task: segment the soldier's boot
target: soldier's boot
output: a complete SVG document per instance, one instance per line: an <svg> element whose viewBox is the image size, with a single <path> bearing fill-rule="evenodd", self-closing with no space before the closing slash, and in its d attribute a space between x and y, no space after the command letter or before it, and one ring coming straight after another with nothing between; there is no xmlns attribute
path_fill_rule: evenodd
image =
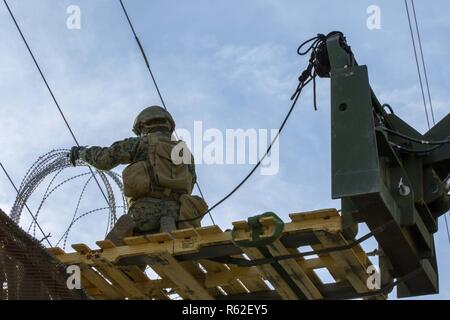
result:
<svg viewBox="0 0 450 320"><path fill-rule="evenodd" d="M133 234L133 230L135 226L135 224L133 220L129 215L125 214L120 217L117 221L112 230L107 234L106 239L109 240L117 246L120 246L125 244L123 240L123 238L132 236Z"/></svg>
<svg viewBox="0 0 450 320"><path fill-rule="evenodd" d="M174 230L176 230L176 228L175 219L172 217L174 216L162 216L160 220L160 232L163 232L170 233Z"/></svg>

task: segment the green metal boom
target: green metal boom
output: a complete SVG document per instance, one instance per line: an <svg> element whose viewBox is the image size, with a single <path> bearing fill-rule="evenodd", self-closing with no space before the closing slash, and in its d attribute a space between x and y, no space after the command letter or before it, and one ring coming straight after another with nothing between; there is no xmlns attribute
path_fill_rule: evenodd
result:
<svg viewBox="0 0 450 320"><path fill-rule="evenodd" d="M398 297L432 294L438 292L438 272L433 234L438 231L437 218L449 210L450 204L445 182L450 172L450 143L432 146L413 142L411 138L430 141L445 140L450 136L450 113L426 133L422 135L393 113L385 110L376 97L369 83L367 67L358 65L348 48L342 34L336 34L327 38L326 46L330 69L331 86L332 198L342 200L342 214L347 228L355 233L358 223L366 223L371 230L384 226L384 231L375 235L381 249L380 264L382 284L390 283L395 279L415 272L416 276L398 286L397 291Z"/></svg>

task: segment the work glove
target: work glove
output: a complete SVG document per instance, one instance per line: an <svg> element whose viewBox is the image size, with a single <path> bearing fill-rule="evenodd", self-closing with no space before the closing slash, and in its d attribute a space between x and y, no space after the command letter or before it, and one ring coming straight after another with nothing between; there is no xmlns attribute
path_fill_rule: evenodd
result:
<svg viewBox="0 0 450 320"><path fill-rule="evenodd" d="M85 148L86 147L75 146L73 147L72 147L70 151L67 156L68 156L70 163L74 166L76 166L76 160L80 159L79 158L79 151Z"/></svg>

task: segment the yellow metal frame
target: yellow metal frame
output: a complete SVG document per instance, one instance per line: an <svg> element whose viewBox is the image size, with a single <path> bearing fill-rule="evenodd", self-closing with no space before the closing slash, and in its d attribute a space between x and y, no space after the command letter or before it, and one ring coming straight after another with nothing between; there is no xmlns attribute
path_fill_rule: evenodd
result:
<svg viewBox="0 0 450 320"><path fill-rule="evenodd" d="M92 249L84 244L75 244L71 247L76 251L68 254L58 247L49 249L60 261L67 265L80 265L82 277L82 284L88 295L95 299L172 299L174 293L184 299L257 299L261 298L310 299L340 298L332 293L344 287L356 293L366 293L370 291L366 284L368 276L368 267L372 265L366 254L359 245L346 250L327 253L309 259L301 258L281 260L275 264L267 264L249 267L243 267L211 261L207 259L213 251L216 256L225 255L230 252L231 256L254 260L264 257L258 248L238 248L233 243L230 231L223 231L217 226L200 227L202 228L176 230L171 234L154 234L125 238L125 245L117 247L108 240L97 241L98 249ZM282 236L277 240L266 247L273 257L300 252L298 248L292 248L282 243L287 236L314 238L311 247L316 250L349 244L343 235L342 218L334 208L315 211L291 214L291 222L285 223ZM251 239L251 231L246 221L233 222L235 229L235 240ZM273 234L274 221L271 217L259 220L263 226L262 238ZM315 270L325 267L336 281L330 284L323 283ZM143 269L148 265L159 275L159 279L151 279Z"/></svg>

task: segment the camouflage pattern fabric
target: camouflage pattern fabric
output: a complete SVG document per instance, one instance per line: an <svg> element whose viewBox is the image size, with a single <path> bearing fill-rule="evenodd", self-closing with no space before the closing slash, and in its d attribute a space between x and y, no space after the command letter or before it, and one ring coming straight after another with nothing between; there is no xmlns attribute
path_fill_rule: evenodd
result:
<svg viewBox="0 0 450 320"><path fill-rule="evenodd" d="M146 160L148 152L149 144L148 138L144 135L139 137L134 137L113 143L110 147L99 147L95 146L81 149L79 152L79 158L90 164L100 170L109 170L121 164L128 164L139 161ZM170 140L172 135L168 132L155 132L161 140L165 139ZM189 167L194 177L193 184L194 185L196 180L195 165L193 162Z"/></svg>
<svg viewBox="0 0 450 320"><path fill-rule="evenodd" d="M114 143L109 147L101 147L95 146L87 148L82 148L79 152L79 158L100 170L109 170L121 164L128 164L147 159L149 147L149 140L147 136L139 136L125 139ZM132 200L128 214L132 216L136 224L135 233L144 233L158 231L160 218L164 215L171 215L178 220L180 206L178 201L170 200L166 200L147 197ZM170 140L171 136L170 132L155 132L159 139L163 140L165 139ZM188 166L193 176L193 187L196 180L195 165L193 162Z"/></svg>
<svg viewBox="0 0 450 320"><path fill-rule="evenodd" d="M137 235L146 233L159 232L160 222L161 217L166 216L172 216L176 222L179 216L180 205L177 201L156 199L155 198L145 197L146 198L141 198L134 202L130 208L128 214L132 217L135 224L134 234Z"/></svg>

